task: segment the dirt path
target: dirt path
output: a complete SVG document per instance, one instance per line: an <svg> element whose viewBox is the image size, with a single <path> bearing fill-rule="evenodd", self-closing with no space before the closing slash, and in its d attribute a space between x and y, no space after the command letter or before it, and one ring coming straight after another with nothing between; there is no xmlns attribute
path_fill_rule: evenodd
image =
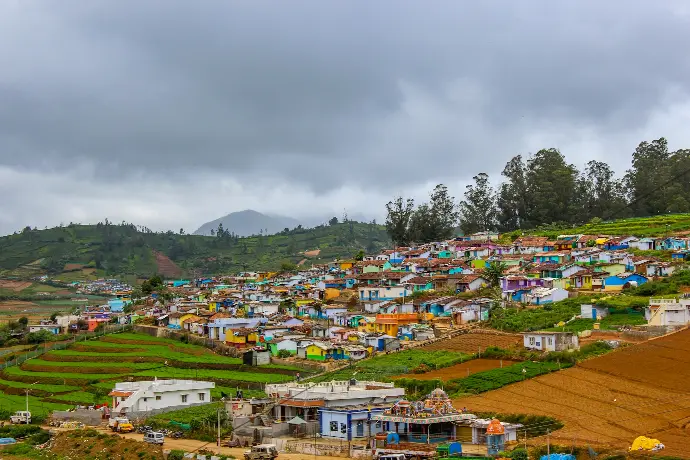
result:
<svg viewBox="0 0 690 460"><path fill-rule="evenodd" d="M238 448L218 447L213 443L208 443L201 441L186 439L179 439L165 438L164 449L177 449L184 450L188 452L194 452L203 449L224 455L232 455L238 459L243 459L246 448ZM296 453L280 453L279 460L300 460L314 458L316 456ZM118 434L123 438L142 442L143 435L138 433L127 433L125 434ZM318 458L325 460L342 460L344 457L336 457L319 455ZM112 434L112 432L104 427L99 427L98 430L107 433Z"/></svg>

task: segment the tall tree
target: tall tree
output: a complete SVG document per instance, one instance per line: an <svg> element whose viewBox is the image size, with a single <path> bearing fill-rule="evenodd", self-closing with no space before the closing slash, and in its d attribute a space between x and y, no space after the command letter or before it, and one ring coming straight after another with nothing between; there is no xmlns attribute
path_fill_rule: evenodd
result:
<svg viewBox="0 0 690 460"><path fill-rule="evenodd" d="M576 181L574 202L577 208L573 211L574 222L586 222L596 217L607 219L616 214L624 213L625 203L624 188L622 182L614 178L615 173L608 164L598 161L590 161Z"/></svg>
<svg viewBox="0 0 690 460"><path fill-rule="evenodd" d="M526 175L526 167L521 156L517 155L508 162L501 174L508 180L500 186L497 196L498 215L497 217L499 230L504 231L512 230L523 227L524 223L528 221L528 210L530 202L530 196L527 188Z"/></svg>
<svg viewBox="0 0 690 460"><path fill-rule="evenodd" d="M668 149L668 143L664 137L650 142L644 142L640 143L633 154L632 167L627 173L625 178L629 196L630 206L636 216L649 216L665 212L669 201L668 188L664 185L671 176L671 162L668 161L670 157Z"/></svg>
<svg viewBox="0 0 690 460"><path fill-rule="evenodd" d="M489 176L485 173L481 173L473 177L475 184L467 185L464 195L465 199L460 202L460 227L465 234L481 231L490 231L496 228L496 220L498 211L496 205L496 194L489 182Z"/></svg>
<svg viewBox="0 0 690 460"><path fill-rule="evenodd" d="M385 225L388 233L394 243L398 246L404 246L408 244L408 225L414 209L414 201L410 199L405 200L403 197L399 196L393 200L386 204L387 214Z"/></svg>
<svg viewBox="0 0 690 460"><path fill-rule="evenodd" d="M442 184L438 184L431 193L429 206L431 219L432 232L430 241L439 241L452 237L454 230L458 223L460 213L458 207L455 202L455 198L449 195L447 187Z"/></svg>
<svg viewBox="0 0 690 460"><path fill-rule="evenodd" d="M561 222L571 222L573 218L573 210L575 209L574 194L575 183L578 173L577 169L572 165L567 163L564 156L555 148L540 150L527 161L526 178L527 190L531 198L527 212L528 216L527 221L528 227L535 227L539 225Z"/></svg>
<svg viewBox="0 0 690 460"><path fill-rule="evenodd" d="M411 215L409 221L407 234L408 242L423 243L434 241L436 238L436 229L433 221L432 210L428 204L425 203L418 206Z"/></svg>

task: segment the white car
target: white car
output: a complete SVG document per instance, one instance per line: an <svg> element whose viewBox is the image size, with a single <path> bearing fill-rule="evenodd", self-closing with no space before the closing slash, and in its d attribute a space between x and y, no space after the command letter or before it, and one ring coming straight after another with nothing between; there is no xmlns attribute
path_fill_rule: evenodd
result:
<svg viewBox="0 0 690 460"><path fill-rule="evenodd" d="M26 411L17 411L15 414L10 417L10 421L14 424L30 424L31 422L31 413Z"/></svg>
<svg viewBox="0 0 690 460"><path fill-rule="evenodd" d="M161 446L164 442L164 434L160 432L156 432L152 431L147 433L144 436L144 442L155 444L160 444Z"/></svg>

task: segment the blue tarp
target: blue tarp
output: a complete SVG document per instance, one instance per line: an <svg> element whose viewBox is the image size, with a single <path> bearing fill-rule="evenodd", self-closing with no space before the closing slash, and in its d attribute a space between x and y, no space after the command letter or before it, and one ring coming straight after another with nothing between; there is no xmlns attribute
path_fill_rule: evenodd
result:
<svg viewBox="0 0 690 460"><path fill-rule="evenodd" d="M17 442L15 438L0 438L0 445L2 445L13 444Z"/></svg>
<svg viewBox="0 0 690 460"><path fill-rule="evenodd" d="M553 453L555 454L545 455L540 457L540 460L576 460L575 456L571 454L563 454Z"/></svg>

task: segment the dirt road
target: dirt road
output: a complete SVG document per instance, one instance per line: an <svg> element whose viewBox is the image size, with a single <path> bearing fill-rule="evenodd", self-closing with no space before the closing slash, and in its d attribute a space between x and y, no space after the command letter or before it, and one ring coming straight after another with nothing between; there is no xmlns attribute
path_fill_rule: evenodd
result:
<svg viewBox="0 0 690 460"><path fill-rule="evenodd" d="M165 438L164 449L178 449L192 452L203 449L224 455L231 455L239 459L243 459L246 448L239 448L217 447L215 443L208 443L200 441L187 439L179 439ZM277 460L307 460L311 458L316 458L316 456L296 453L281 453ZM139 433L127 433L125 434L119 434L121 437L141 442L144 436ZM344 457L336 457L319 455L318 458L322 460L342 460ZM106 428L101 427L97 430L107 433L112 434L112 432Z"/></svg>

